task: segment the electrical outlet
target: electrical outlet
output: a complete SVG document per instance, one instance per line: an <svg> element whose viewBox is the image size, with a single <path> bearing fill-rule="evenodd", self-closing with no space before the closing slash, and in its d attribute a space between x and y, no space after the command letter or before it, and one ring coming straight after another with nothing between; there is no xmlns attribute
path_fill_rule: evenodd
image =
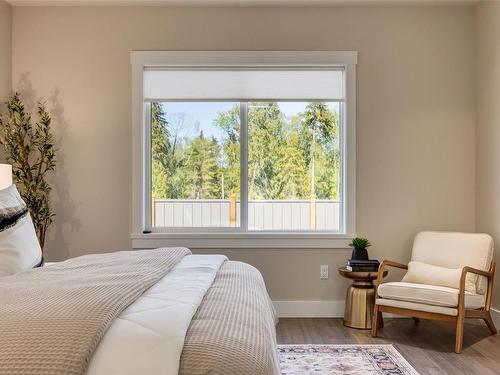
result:
<svg viewBox="0 0 500 375"><path fill-rule="evenodd" d="M320 279L328 279L328 265L321 265L320 268Z"/></svg>

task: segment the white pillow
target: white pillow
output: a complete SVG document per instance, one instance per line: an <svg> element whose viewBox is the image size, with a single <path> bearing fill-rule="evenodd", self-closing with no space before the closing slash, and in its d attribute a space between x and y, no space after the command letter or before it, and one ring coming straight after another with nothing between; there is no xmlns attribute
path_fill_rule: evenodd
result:
<svg viewBox="0 0 500 375"><path fill-rule="evenodd" d="M408 271L405 275L402 280L404 282L424 284L459 289L461 276L462 272L462 268L452 269L428 264L416 261L411 261L408 265ZM475 280L474 275L468 274L466 278L465 286L465 290L472 293L476 293Z"/></svg>
<svg viewBox="0 0 500 375"><path fill-rule="evenodd" d="M42 253L30 214L15 185L12 185L7 188L0 190L0 276L6 276L30 269L40 264L42 259Z"/></svg>

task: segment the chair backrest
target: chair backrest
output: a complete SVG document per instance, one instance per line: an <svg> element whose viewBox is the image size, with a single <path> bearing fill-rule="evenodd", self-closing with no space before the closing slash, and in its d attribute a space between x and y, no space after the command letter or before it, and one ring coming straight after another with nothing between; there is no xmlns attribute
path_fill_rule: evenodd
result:
<svg viewBox="0 0 500 375"><path fill-rule="evenodd" d="M411 260L438 266L443 267L456 269L468 266L489 272L493 256L493 239L487 234L450 232L438 232L426 231L418 233L415 238L413 246ZM478 277L476 283L476 289L479 294L485 294L487 283L486 277Z"/></svg>

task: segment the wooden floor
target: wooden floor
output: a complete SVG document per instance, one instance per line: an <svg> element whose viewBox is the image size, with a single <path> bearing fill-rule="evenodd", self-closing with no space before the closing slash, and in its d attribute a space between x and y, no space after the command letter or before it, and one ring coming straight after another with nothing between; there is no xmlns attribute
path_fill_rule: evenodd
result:
<svg viewBox="0 0 500 375"><path fill-rule="evenodd" d="M420 374L444 374L448 375L463 374L485 375L494 374L500 374L500 334L491 337L488 329L484 324L472 322L466 324L464 336L464 349L462 354L454 354L454 326L450 324L422 320L417 324L411 319L384 319L385 327L380 330L379 338L372 338L369 331L353 329L344 327L341 319L303 319L281 318L277 328L277 338L279 344L393 344L396 348Z"/></svg>

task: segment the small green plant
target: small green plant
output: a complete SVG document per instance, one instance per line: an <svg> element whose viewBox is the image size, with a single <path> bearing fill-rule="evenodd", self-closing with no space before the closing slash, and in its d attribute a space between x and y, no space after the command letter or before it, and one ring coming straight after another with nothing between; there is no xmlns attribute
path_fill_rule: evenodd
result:
<svg viewBox="0 0 500 375"><path fill-rule="evenodd" d="M369 240L365 238L363 238L357 237L353 239L349 246L350 246L356 249L365 249L372 245L371 244Z"/></svg>
<svg viewBox="0 0 500 375"><path fill-rule="evenodd" d="M37 121L32 121L32 115L26 111L18 92L7 102L7 112L4 121L0 115L0 143L4 148L4 155L8 163L12 165L14 181L30 212L42 250L45 244L45 238L47 229L53 221L55 215L52 208L50 199L51 187L47 180L50 173L54 171L55 165L55 154L54 139L51 127L51 117L43 103L38 103L37 114Z"/></svg>

